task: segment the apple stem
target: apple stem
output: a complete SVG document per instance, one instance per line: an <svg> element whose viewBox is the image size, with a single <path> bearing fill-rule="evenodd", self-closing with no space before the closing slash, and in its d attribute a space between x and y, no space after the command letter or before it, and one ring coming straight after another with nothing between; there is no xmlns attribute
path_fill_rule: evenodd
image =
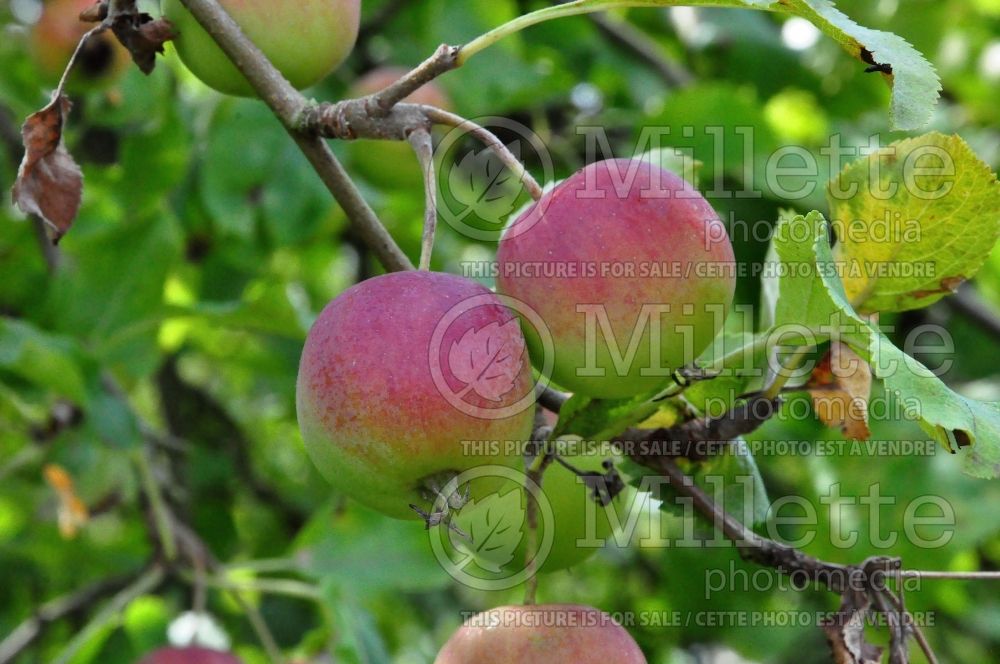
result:
<svg viewBox="0 0 1000 664"><path fill-rule="evenodd" d="M409 133L408 139L421 165L424 177L425 195L425 215L419 264L419 270L430 270L437 220L437 184L435 171L432 139L429 131L422 128Z"/></svg>

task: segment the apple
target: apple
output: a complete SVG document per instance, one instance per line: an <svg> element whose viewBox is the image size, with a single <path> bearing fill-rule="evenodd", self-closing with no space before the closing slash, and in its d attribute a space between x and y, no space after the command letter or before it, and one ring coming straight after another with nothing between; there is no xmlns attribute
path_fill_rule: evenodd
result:
<svg viewBox="0 0 1000 664"><path fill-rule="evenodd" d="M179 648L170 647L159 649L148 654L138 664L242 664L241 660L234 655L225 652L194 646Z"/></svg>
<svg viewBox="0 0 1000 664"><path fill-rule="evenodd" d="M219 0L219 4L226 10L244 32L295 88L302 89L316 84L344 61L352 50L358 34L360 19L360 0ZM210 87L227 94L252 97L254 92L242 74L179 0L164 0L162 14L172 22L179 34L173 42L181 59L191 72Z"/></svg>
<svg viewBox="0 0 1000 664"><path fill-rule="evenodd" d="M544 321L554 339L554 367L550 378L566 389L594 398L628 398L657 388L667 381L672 372L694 361L720 331L735 291L734 252L724 226L708 202L684 179L644 160L608 160L589 165L549 191L506 229L497 251L498 291L530 305ZM541 365L545 354L533 326L524 325L532 360Z"/></svg>
<svg viewBox="0 0 1000 664"><path fill-rule="evenodd" d="M386 188L401 187L414 188L420 186L423 181L423 173L412 149L407 142L367 140L362 139L349 143L349 165L368 181ZM384 66L372 70L358 79L347 92L353 98L368 96L389 86L407 73L407 68ZM402 101L409 103L429 105L447 109L451 108L451 102L447 94L436 81L431 81L415 91Z"/></svg>
<svg viewBox="0 0 1000 664"><path fill-rule="evenodd" d="M584 664L647 664L644 655L627 631L607 614L595 608L577 605L540 605L536 606L504 606L481 613L468 620L448 641L435 659L435 664L548 664L561 663Z"/></svg>
<svg viewBox="0 0 1000 664"><path fill-rule="evenodd" d="M618 523L624 523L625 511L631 503L630 493L626 490L605 507L594 501L591 490L570 470L554 462L543 475L540 499L546 501L552 512L537 511L537 541L542 543L547 528L553 527L551 547L547 552L539 548L538 572L548 573L572 567L592 556L600 547L580 541L606 540L612 535L613 527L610 512L614 510ZM509 577L524 569L527 544L526 498L521 483L511 480L496 488L493 499L488 498L467 506L457 512L451 521L469 538L440 526L440 535L447 535L450 548L458 547L462 554L473 555L479 569L471 573L487 579ZM567 439L556 442L566 453L560 457L578 470L603 473L604 457L583 449L581 441Z"/></svg>
<svg viewBox="0 0 1000 664"><path fill-rule="evenodd" d="M82 36L97 24L81 22L80 13L93 5L95 0L50 0L44 3L41 15L31 30L29 50L38 68L45 80L53 84L57 83L69 62ZM121 45L109 30L90 38L82 49L73 72L68 81L69 88L74 91L84 91L105 86L116 80L129 66L131 58L127 50Z"/></svg>
<svg viewBox="0 0 1000 664"><path fill-rule="evenodd" d="M348 289L325 308L308 334L300 363L296 394L299 425L309 455L326 478L340 491L379 511L397 518L418 518L410 503L429 511L437 490L461 472L484 465L521 466L523 442L529 440L533 425L534 391L523 337L515 317L494 293L477 283L459 276L421 271L410 271L377 276ZM470 486L473 497L496 482L486 477ZM499 445L477 444L486 441L505 441Z"/></svg>

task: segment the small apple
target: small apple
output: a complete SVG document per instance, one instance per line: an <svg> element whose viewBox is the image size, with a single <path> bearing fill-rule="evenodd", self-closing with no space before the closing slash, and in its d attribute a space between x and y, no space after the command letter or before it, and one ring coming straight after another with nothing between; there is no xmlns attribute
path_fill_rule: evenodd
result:
<svg viewBox="0 0 1000 664"><path fill-rule="evenodd" d="M577 605L539 605L535 606L504 606L481 613L468 620L448 641L435 659L435 664L599 664L646 664L646 659L637 644L624 628L609 615L595 608Z"/></svg>
<svg viewBox="0 0 1000 664"><path fill-rule="evenodd" d="M547 503L551 511L539 509L536 516L538 544L543 542L547 528L552 528L551 549L538 551L537 571L548 573L572 567L592 556L613 533L612 511L616 522L623 523L626 510L631 503L630 492L626 490L605 506L594 500L593 491L575 474L555 461L544 473L539 500ZM465 536L445 526L439 526L438 536L447 535L450 549L459 548L462 554L471 555L480 569L468 572L486 579L510 577L524 569L527 544L526 496L521 483L511 480L498 487L491 495L458 511L451 521ZM556 442L567 453L559 455L562 460L582 472L604 473L604 457L584 449L581 441L567 439Z"/></svg>
<svg viewBox="0 0 1000 664"><path fill-rule="evenodd" d="M219 0L219 4L226 10L243 31L295 88L302 89L316 84L344 61L352 50L358 34L360 19L360 0ZM173 41L181 59L191 72L210 87L227 94L252 97L254 92L242 74L179 0L165 0L162 7L164 16L173 23L179 35Z"/></svg>
<svg viewBox="0 0 1000 664"><path fill-rule="evenodd" d="M230 653L194 646L180 648L170 647L159 649L147 654L138 664L243 664L241 660Z"/></svg>
<svg viewBox="0 0 1000 664"><path fill-rule="evenodd" d="M80 21L80 13L93 5L95 0L50 0L45 2L39 19L33 27L30 38L30 52L45 80L53 85L57 83L75 51L80 40L95 24ZM81 51L73 72L68 81L69 90L81 92L91 89L98 89L115 81L129 66L131 58L127 50L121 45L109 30L88 39Z"/></svg>
<svg viewBox="0 0 1000 664"><path fill-rule="evenodd" d="M533 425L533 383L518 320L492 292L476 282L454 275L415 270L375 277L350 288L327 305L308 334L300 363L296 393L298 420L307 451L323 475L340 491L373 508L396 518L418 518L411 504L430 511L436 491L461 472L484 465L521 466L523 443L529 439ZM494 483L489 477L470 486L474 496ZM486 446L483 441L513 441L514 445Z"/></svg>
<svg viewBox="0 0 1000 664"><path fill-rule="evenodd" d="M610 160L591 164L555 187L507 228L497 251L498 291L532 306L549 328L554 338L554 367L551 378L569 390L594 398L627 398L661 387L674 371L694 361L720 331L735 292L734 252L724 225L707 201L682 178L643 160ZM536 332L527 324L524 329L535 364L545 359Z"/></svg>

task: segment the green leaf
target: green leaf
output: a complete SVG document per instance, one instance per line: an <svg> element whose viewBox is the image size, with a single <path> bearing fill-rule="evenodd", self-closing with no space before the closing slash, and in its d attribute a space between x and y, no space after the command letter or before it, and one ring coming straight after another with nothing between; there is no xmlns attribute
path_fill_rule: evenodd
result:
<svg viewBox="0 0 1000 664"><path fill-rule="evenodd" d="M940 80L934 68L909 42L895 34L860 26L834 6L829 0L781 0L780 4L794 14L810 20L824 33L839 43L848 53L860 59L862 48L867 49L876 63L891 65L893 74L881 74L893 88L890 116L890 128L894 130L914 130L923 127L929 122L941 88Z"/></svg>
<svg viewBox="0 0 1000 664"><path fill-rule="evenodd" d="M338 585L346 591L367 593L426 590L444 587L450 578L429 552L430 542L427 532L410 521L392 519L354 505L346 514L336 515L332 505L317 511L302 532L296 550L296 558L304 573Z"/></svg>
<svg viewBox="0 0 1000 664"><path fill-rule="evenodd" d="M774 234L774 250L781 262L778 289L779 296L774 309L774 328L789 332L801 326L816 334L823 334L824 328L829 328L832 316L841 309L851 310L839 279L827 283L820 278L820 271L830 271L833 262L830 252L827 224L821 213L814 211L805 216L800 215L780 220ZM786 343L792 341L790 336L785 338Z"/></svg>
<svg viewBox="0 0 1000 664"><path fill-rule="evenodd" d="M742 438L737 438L723 452L709 460L694 462L680 461L685 471L694 481L695 485L701 488L728 513L750 527L765 522L771 502L755 459L747 442ZM643 485L642 478L651 474L650 470L631 461L621 466L629 478L629 483L636 487L647 488L655 485L654 497L662 501L661 510L681 517L691 512L687 501L678 500L679 494L668 484Z"/></svg>
<svg viewBox="0 0 1000 664"><path fill-rule="evenodd" d="M87 340L96 357L131 375L143 375L154 370L159 361L157 335L164 308L163 299L164 284L170 268L180 255L180 239L174 218L166 214L156 214L150 217L140 217L98 227L70 238L64 245L67 258L57 275L48 307L58 322L59 330Z"/></svg>
<svg viewBox="0 0 1000 664"><path fill-rule="evenodd" d="M973 400L952 391L927 368L895 346L882 334L872 330L870 354L875 376L884 380L886 389L902 402L904 414L910 419L915 419L926 432L951 452L956 453L966 446L973 445L965 453L963 469L969 475L987 479L1000 477L1000 403L990 403Z"/></svg>
<svg viewBox="0 0 1000 664"><path fill-rule="evenodd" d="M698 186L699 173L704 164L700 161L691 157L685 151L672 147L661 147L652 149L643 154L637 156L636 159L650 163L681 177L694 187Z"/></svg>
<svg viewBox="0 0 1000 664"><path fill-rule="evenodd" d="M812 343L818 343L836 336L872 365L874 375L884 381L886 389L904 404L903 416L916 422L951 452L964 445L973 445L966 452L963 468L970 475L986 478L1000 477L1000 411L995 405L968 399L954 392L921 363L906 355L869 322L857 314L849 303L836 270L828 240L827 224L817 211L807 215L781 221L776 232L776 248L780 257L794 266L782 278L779 286L780 296L776 309L778 326L799 322L813 331Z"/></svg>
<svg viewBox="0 0 1000 664"><path fill-rule="evenodd" d="M464 46L459 55L461 63L507 36L536 24L553 19L625 7L666 7L682 5L689 6L726 7L785 12L811 21L824 33L835 40L850 54L868 64L861 55L866 48L876 63L892 66L892 73L881 74L893 89L890 113L890 128L896 130L915 130L927 125L941 90L939 78L933 66L906 40L894 34L860 26L840 11L828 0L576 0L523 15L478 37Z"/></svg>
<svg viewBox="0 0 1000 664"><path fill-rule="evenodd" d="M330 609L335 631L333 649L335 661L350 664L388 664L390 659L374 618L365 607L357 603L355 598L344 592L335 584L324 583L321 587L324 602Z"/></svg>
<svg viewBox="0 0 1000 664"><path fill-rule="evenodd" d="M637 424L649 417L658 410L659 403L652 401L662 390L622 400L609 400L593 399L579 395L572 395L561 409L559 420L550 439L554 439L570 434L575 434L585 439L604 440L619 433L628 427Z"/></svg>
<svg viewBox="0 0 1000 664"><path fill-rule="evenodd" d="M0 318L0 368L5 369L38 386L52 390L82 405L86 400L86 378L80 368L80 350L72 340L44 332L25 322L7 318Z"/></svg>
<svg viewBox="0 0 1000 664"><path fill-rule="evenodd" d="M893 143L864 159L850 164L829 186L828 193L839 237L835 255L842 264L845 290L857 309L864 312L908 310L927 306L948 294L982 267L1000 236L1000 186L990 168L977 157L963 139L955 135L947 136L935 132Z"/></svg>

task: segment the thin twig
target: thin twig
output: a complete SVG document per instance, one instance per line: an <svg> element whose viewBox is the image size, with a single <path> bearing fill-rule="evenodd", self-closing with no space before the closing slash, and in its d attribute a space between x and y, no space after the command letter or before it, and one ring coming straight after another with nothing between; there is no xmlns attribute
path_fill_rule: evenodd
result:
<svg viewBox="0 0 1000 664"><path fill-rule="evenodd" d="M278 595L313 601L318 601L322 598L320 592L312 585L292 579L259 578L251 580L232 581L222 577L210 576L205 579L206 586L238 593L253 592ZM185 574L186 578L195 580L193 576Z"/></svg>
<svg viewBox="0 0 1000 664"><path fill-rule="evenodd" d="M903 578L936 579L961 580L1000 580L1000 571L945 571L923 570L902 570L900 573Z"/></svg>
<svg viewBox="0 0 1000 664"><path fill-rule="evenodd" d="M145 450L139 449L133 455L134 461L138 469L142 487L149 505L159 544L167 561L172 563L177 557L177 545L171 529L170 516L158 482L155 476Z"/></svg>
<svg viewBox="0 0 1000 664"><path fill-rule="evenodd" d="M175 515L171 515L172 529L176 536L181 547L185 552L190 560L200 560L203 567L216 573L223 568L208 546L192 528L178 519ZM233 591L233 596L250 621L251 625L269 658L275 664L284 664L285 659L272 633L257 607L246 600L241 591Z"/></svg>
<svg viewBox="0 0 1000 664"><path fill-rule="evenodd" d="M538 581L538 503L535 491L541 491L542 483L545 471L553 461L553 455L549 454L544 439L538 447L536 456L532 461L527 470L527 482L525 486L527 538L526 545L526 575L524 605L534 605L536 600Z"/></svg>
<svg viewBox="0 0 1000 664"><path fill-rule="evenodd" d="M972 286L963 286L954 294L944 299L944 303L954 311L960 313L996 339L1000 339L1000 316L976 291Z"/></svg>
<svg viewBox="0 0 1000 664"><path fill-rule="evenodd" d="M693 75L678 63L673 62L663 55L662 50L654 40L626 20L616 20L603 13L588 14L590 19L604 35L633 53L657 72L668 86L679 88L691 85L694 81Z"/></svg>
<svg viewBox="0 0 1000 664"><path fill-rule="evenodd" d="M62 74L56 89L53 93L52 98L54 101L61 97L70 75L75 67L76 63L83 48L89 39L106 30L107 26L103 24L93 27L83 35L79 41L73 53Z"/></svg>
<svg viewBox="0 0 1000 664"><path fill-rule="evenodd" d="M32 616L16 627L0 644L0 664L8 664L13 661L42 635L45 628L58 621L89 609L102 599L118 592L136 579L139 574L129 574L102 580L87 586L71 594L51 600L41 605Z"/></svg>
<svg viewBox="0 0 1000 664"><path fill-rule="evenodd" d="M422 63L392 84L367 98L365 105L374 116L378 117L386 114L397 104L427 83L444 73L457 67L460 47L443 44L428 58Z"/></svg>
<svg viewBox="0 0 1000 664"><path fill-rule="evenodd" d="M425 216L420 254L419 269L425 271L430 270L438 215L437 210L437 185L432 140L430 132L424 129L420 129L410 134L409 141L420 163L424 176L425 198Z"/></svg>
<svg viewBox="0 0 1000 664"><path fill-rule="evenodd" d="M165 578L165 570L159 565L154 565L146 571L131 584L116 594L87 624L83 629L79 631L71 638L58 657L54 660L54 664L67 664L92 637L96 633L118 618L120 614L131 602L139 597L155 590Z"/></svg>
<svg viewBox="0 0 1000 664"><path fill-rule="evenodd" d="M929 664L938 664L938 660L928 640L917 622L911 618L909 622L912 632L913 637L924 654ZM897 596L890 590L886 588L885 593L897 608L904 611L904 607L901 596ZM900 587L900 593L902 593L902 587Z"/></svg>
<svg viewBox="0 0 1000 664"><path fill-rule="evenodd" d="M883 592L873 590L870 594L879 611L885 616L890 635L889 664L908 664L908 654L906 640L907 630L902 612L894 608Z"/></svg>
<svg viewBox="0 0 1000 664"><path fill-rule="evenodd" d="M533 200L538 200L543 196L544 192L542 188L522 163L498 137L488 130L472 121L445 110L431 106L420 105L426 116L432 123L450 126L465 131L494 151L503 164L514 173L521 182Z"/></svg>

